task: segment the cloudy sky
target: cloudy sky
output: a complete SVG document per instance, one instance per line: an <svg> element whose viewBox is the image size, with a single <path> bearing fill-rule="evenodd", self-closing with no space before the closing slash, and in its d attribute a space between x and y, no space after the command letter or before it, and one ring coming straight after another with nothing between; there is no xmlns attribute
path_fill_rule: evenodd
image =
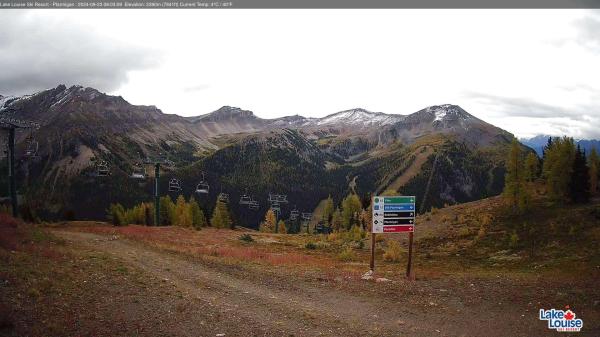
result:
<svg viewBox="0 0 600 337"><path fill-rule="evenodd" d="M478 117L523 137L539 134L565 134L578 138L600 138L600 11L580 10L159 10L6 10L0 12L0 95L21 95L64 84L80 84L123 97L133 104L156 105L165 112L189 116L207 113L225 105L236 106L253 111L263 119L294 114L318 117L349 108L361 107L373 111L408 114L430 105L448 103L457 104Z"/></svg>

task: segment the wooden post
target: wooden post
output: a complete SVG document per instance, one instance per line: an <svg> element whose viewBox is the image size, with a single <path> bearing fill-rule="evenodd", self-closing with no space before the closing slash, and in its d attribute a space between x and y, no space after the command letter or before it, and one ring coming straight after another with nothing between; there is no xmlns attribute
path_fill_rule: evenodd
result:
<svg viewBox="0 0 600 337"><path fill-rule="evenodd" d="M372 232L371 235L371 247L370 266L370 270L373 271L374 271L375 267L375 261L374 257L375 253L375 242L376 234Z"/></svg>
<svg viewBox="0 0 600 337"><path fill-rule="evenodd" d="M370 265L370 269L373 273L374 272L375 266L375 261L374 257L375 253L375 238L376 234L374 233L373 220L371 215L371 248ZM371 195L371 211L373 211L374 197L375 196Z"/></svg>
<svg viewBox="0 0 600 337"><path fill-rule="evenodd" d="M409 244L408 259L406 275L407 278L411 278L411 270L412 260L413 240L413 232L410 232L409 235Z"/></svg>

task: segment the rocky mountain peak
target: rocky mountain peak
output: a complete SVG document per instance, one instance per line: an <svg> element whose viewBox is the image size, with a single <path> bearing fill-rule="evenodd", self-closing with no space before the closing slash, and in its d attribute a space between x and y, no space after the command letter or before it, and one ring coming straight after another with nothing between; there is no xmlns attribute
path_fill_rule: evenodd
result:
<svg viewBox="0 0 600 337"><path fill-rule="evenodd" d="M198 117L197 120L206 121L211 121L213 122L229 120L244 119L255 119L253 112L248 110L244 110L238 107L227 106L223 106L217 110L208 114L204 115Z"/></svg>
<svg viewBox="0 0 600 337"><path fill-rule="evenodd" d="M404 116L400 115L387 114L379 112L372 112L362 108L353 108L355 109L346 110L323 117L317 121L317 125L338 125L343 124L357 126L368 126L377 125L381 126L395 123L404 119Z"/></svg>

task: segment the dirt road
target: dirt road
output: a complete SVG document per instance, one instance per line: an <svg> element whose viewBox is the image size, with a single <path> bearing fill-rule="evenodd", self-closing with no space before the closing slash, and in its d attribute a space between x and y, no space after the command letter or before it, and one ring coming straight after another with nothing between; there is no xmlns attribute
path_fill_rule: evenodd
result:
<svg viewBox="0 0 600 337"><path fill-rule="evenodd" d="M63 238L75 250L100 252L112 256L124 264L160 286L145 287L145 291L151 293L139 303L132 303L121 311L126 315L140 311L139 306L157 308L164 325L170 326L167 335L182 336L470 336L519 336L546 335L547 331L536 320L534 311L525 317L519 312L505 312L502 305L494 305L503 299L490 298L477 301L477 290L453 294L435 284L412 287L409 282L396 283L393 287L407 287L406 296L386 296L377 291L369 292L370 287L378 287L378 283L363 282L355 288L333 286L328 283L318 284L293 279L267 276L241 268L205 264L196 259L151 248L142 244L114 237L87 233L55 230L54 234ZM140 335L164 335L164 331L147 331ZM173 308L173 291L179 304ZM433 297L437 303L428 303ZM473 299L468 298L472 292Z"/></svg>

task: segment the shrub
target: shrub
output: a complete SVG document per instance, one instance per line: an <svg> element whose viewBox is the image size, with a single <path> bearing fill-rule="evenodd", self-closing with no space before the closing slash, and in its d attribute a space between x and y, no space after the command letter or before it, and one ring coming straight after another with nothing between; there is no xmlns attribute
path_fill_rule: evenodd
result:
<svg viewBox="0 0 600 337"><path fill-rule="evenodd" d="M239 241L240 240L244 242L254 242L254 240L250 234L243 234L239 237Z"/></svg>
<svg viewBox="0 0 600 337"><path fill-rule="evenodd" d="M352 241L359 241L366 237L366 232L362 230L363 229L359 226L353 226L349 232L347 232L348 236L348 239Z"/></svg>
<svg viewBox="0 0 600 337"><path fill-rule="evenodd" d="M326 240L329 241L337 241L339 239L340 235L340 233L338 232L332 232L326 236Z"/></svg>
<svg viewBox="0 0 600 337"><path fill-rule="evenodd" d="M509 240L509 247L514 248L518 247L519 243L519 237L517 233L515 232L513 232L510 237Z"/></svg>
<svg viewBox="0 0 600 337"><path fill-rule="evenodd" d="M492 224L493 219L492 215L488 214L483 214L479 216L479 220L482 226L488 226Z"/></svg>
<svg viewBox="0 0 600 337"><path fill-rule="evenodd" d="M353 249L349 247L348 247L343 250L343 251L339 253L338 258L343 261L353 261L357 259L357 256Z"/></svg>
<svg viewBox="0 0 600 337"><path fill-rule="evenodd" d="M317 245L313 242L308 242L305 244L305 248L308 249L313 250L317 248Z"/></svg>
<svg viewBox="0 0 600 337"><path fill-rule="evenodd" d="M399 262L406 251L400 244L397 240L391 240L387 242L387 247L384 251L383 257L385 261L394 262Z"/></svg>
<svg viewBox="0 0 600 337"><path fill-rule="evenodd" d="M108 211L108 218L114 226L121 226L126 224L125 212L126 212L123 206L122 205L117 203L118 204L111 204Z"/></svg>
<svg viewBox="0 0 600 337"><path fill-rule="evenodd" d="M467 227L461 227L458 231L458 235L461 237L465 237L470 235L470 229Z"/></svg>
<svg viewBox="0 0 600 337"><path fill-rule="evenodd" d="M277 227L277 233L284 234L288 233L287 232L287 230L285 222L283 220L279 220Z"/></svg>
<svg viewBox="0 0 600 337"><path fill-rule="evenodd" d="M478 231L476 238L476 241L481 241L485 236L487 232L487 231L484 225L482 225Z"/></svg>

